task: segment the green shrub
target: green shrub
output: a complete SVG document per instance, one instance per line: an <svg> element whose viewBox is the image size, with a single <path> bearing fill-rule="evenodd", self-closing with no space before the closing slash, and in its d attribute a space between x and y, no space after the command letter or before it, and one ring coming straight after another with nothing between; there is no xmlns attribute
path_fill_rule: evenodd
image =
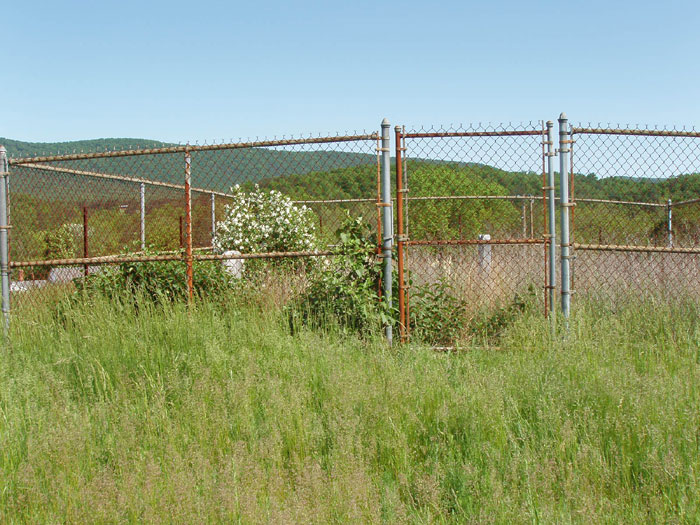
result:
<svg viewBox="0 0 700 525"><path fill-rule="evenodd" d="M70 224L64 224L56 229L43 232L43 250L42 254L45 259L66 259L75 257L77 250L76 236Z"/></svg>
<svg viewBox="0 0 700 525"><path fill-rule="evenodd" d="M77 292L80 296L99 294L109 297L133 297L139 294L155 301L181 301L187 299L187 288L186 265L181 261L158 261L154 262L125 262L111 267L107 267L82 279L75 280ZM236 280L227 273L218 261L193 261L193 285L195 293L200 296L214 296L231 289ZM154 253L147 249L146 255Z"/></svg>
<svg viewBox="0 0 700 525"><path fill-rule="evenodd" d="M412 334L423 343L439 346L453 345L467 323L468 306L467 302L456 297L453 288L444 280L442 279L436 283L428 284L416 288L411 295L411 306L409 311L410 323L413 328Z"/></svg>
<svg viewBox="0 0 700 525"><path fill-rule="evenodd" d="M320 328L328 324L333 324L360 334L376 333L381 325L394 324L396 317L394 309L389 309L379 296L379 286L382 269L381 259L376 256L376 241L368 224L361 218L351 218L348 213L345 221L337 232L338 242L334 249L334 256L313 273L311 283L302 296L288 307L292 327L297 321Z"/></svg>

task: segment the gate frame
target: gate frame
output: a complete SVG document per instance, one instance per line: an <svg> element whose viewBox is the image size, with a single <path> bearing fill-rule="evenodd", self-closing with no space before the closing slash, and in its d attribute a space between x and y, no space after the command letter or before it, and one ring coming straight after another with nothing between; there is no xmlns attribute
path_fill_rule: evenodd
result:
<svg viewBox="0 0 700 525"><path fill-rule="evenodd" d="M479 245L542 244L544 249L544 314L547 318L552 303L547 298L551 286L552 295L555 283L551 282L548 267L548 261L552 255L554 228L549 219L554 213L555 202L553 198L554 186L550 180L553 176L552 159L556 154L551 152L551 141L543 120L542 130L523 130L444 132L405 132L405 128L396 126L395 131L397 224L396 238L397 242L399 325L401 342L407 342L410 337L410 296L405 280L407 247L418 245ZM411 199L405 195L409 192L408 177L404 168L404 155L407 150L406 139L434 138L452 138L507 137L510 136L540 136L542 147L542 198L544 213L543 238L513 239L435 240L411 240L406 232L405 224L408 220L408 210L406 204ZM535 199L531 196L502 196L506 199Z"/></svg>

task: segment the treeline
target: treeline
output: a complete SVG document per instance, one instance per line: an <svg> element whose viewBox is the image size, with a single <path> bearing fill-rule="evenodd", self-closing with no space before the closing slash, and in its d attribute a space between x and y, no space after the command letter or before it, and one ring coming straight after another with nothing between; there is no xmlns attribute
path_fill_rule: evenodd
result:
<svg viewBox="0 0 700 525"><path fill-rule="evenodd" d="M108 138L50 143L46 142L29 142L0 137L0 144L5 146L10 157L23 157L46 156L62 154L83 153L135 149L139 149L169 146L173 144L153 140L132 138Z"/></svg>

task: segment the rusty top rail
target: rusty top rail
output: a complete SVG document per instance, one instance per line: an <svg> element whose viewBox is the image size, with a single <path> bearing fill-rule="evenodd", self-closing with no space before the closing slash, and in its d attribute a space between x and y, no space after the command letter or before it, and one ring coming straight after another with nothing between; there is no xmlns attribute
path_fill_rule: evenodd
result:
<svg viewBox="0 0 700 525"><path fill-rule="evenodd" d="M456 132L415 132L403 133L400 135L404 138L435 138L458 137L490 137L513 136L543 136L543 130L504 130L502 131L478 131Z"/></svg>
<svg viewBox="0 0 700 525"><path fill-rule="evenodd" d="M80 258L25 261L10 261L10 268L49 266L74 266L87 264L92 265L146 262L183 261L184 255L177 253L166 253L157 255L116 255ZM279 258L309 257L330 256L335 255L335 251L321 251L275 252L237 254L193 254L192 259L196 261L230 260L237 259L256 259Z"/></svg>
<svg viewBox="0 0 700 525"><path fill-rule="evenodd" d="M27 163L20 166L27 168L59 173L64 173L72 175L89 177L112 180L120 182L135 183L180 190L184 190L185 186L181 184L160 181L129 175L118 175L101 173L97 172L71 169L39 164ZM232 194L204 188L192 187L191 191L195 192L218 195L224 197L235 197Z"/></svg>
<svg viewBox="0 0 700 525"><path fill-rule="evenodd" d="M675 131L659 130L637 129L623 129L601 128L595 128L571 127L571 134L588 134L611 135L649 136L668 137L700 138L700 132L692 131Z"/></svg>
<svg viewBox="0 0 700 525"><path fill-rule="evenodd" d="M700 248L665 247L659 246L620 245L583 244L577 243L573 243L572 247L576 250L589 251L631 252L648 253L671 253L700 254Z"/></svg>
<svg viewBox="0 0 700 525"><path fill-rule="evenodd" d="M411 246L444 246L477 245L524 245L541 244L549 242L547 239L541 238L529 238L525 239L495 239L489 240L475 239L429 240L411 240L405 241L405 244Z"/></svg>
<svg viewBox="0 0 700 525"><path fill-rule="evenodd" d="M186 145L155 148L137 149L118 151L58 155L34 157L16 158L9 159L10 165L19 165L31 163L108 158L145 155L155 155L190 152L253 148L300 145L309 144L321 144L373 140L378 138L378 133L369 134L311 138L274 140L204 145Z"/></svg>

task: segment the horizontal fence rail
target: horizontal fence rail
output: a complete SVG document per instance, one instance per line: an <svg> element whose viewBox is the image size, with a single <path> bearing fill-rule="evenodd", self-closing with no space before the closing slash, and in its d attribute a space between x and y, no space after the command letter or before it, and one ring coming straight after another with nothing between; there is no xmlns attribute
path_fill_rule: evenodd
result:
<svg viewBox="0 0 700 525"><path fill-rule="evenodd" d="M203 145L182 145L154 148L132 149L128 150L70 154L19 158L9 158L9 165L20 165L28 163L97 159L151 155L161 155L179 153L256 148L303 145L320 144L331 144L364 140L377 140L380 136L376 133L370 134L308 138L286 139Z"/></svg>

